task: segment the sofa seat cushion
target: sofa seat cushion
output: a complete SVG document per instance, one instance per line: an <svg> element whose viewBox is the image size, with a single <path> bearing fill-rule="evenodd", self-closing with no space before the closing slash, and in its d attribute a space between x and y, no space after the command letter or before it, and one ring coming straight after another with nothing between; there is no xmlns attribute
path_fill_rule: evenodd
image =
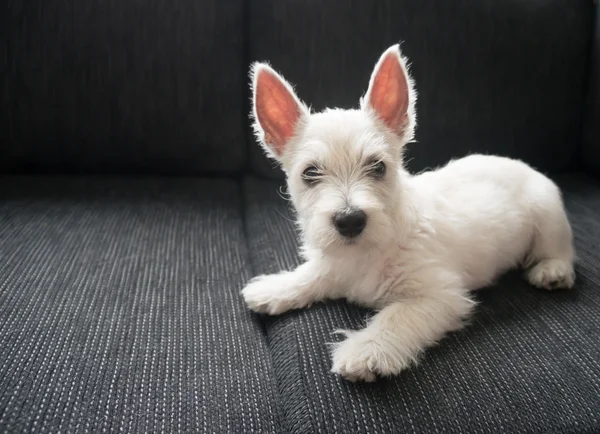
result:
<svg viewBox="0 0 600 434"><path fill-rule="evenodd" d="M287 313L277 317L263 317L279 389L286 428L292 432L594 432L600 431L598 400L600 394L600 219L600 185L585 178L570 176L560 179L574 232L579 259L577 267L577 283L575 291L549 292L534 289L516 272L503 277L496 286L476 292L480 304L471 326L444 339L441 344L427 351L420 365L393 378L381 379L374 383L352 383L330 373L331 362L327 343L339 339L331 333L338 329L357 329L364 325L364 318L369 312L341 301L316 304L310 308ZM255 273L269 273L293 268L298 262L294 228L288 205L280 197L277 183L248 179L245 184L247 230Z"/></svg>
<svg viewBox="0 0 600 434"><path fill-rule="evenodd" d="M269 351L258 321L246 310L239 292L251 272L244 236L239 185L230 180L171 179L48 178L0 177L0 431L5 432L243 432L279 432L279 420Z"/></svg>

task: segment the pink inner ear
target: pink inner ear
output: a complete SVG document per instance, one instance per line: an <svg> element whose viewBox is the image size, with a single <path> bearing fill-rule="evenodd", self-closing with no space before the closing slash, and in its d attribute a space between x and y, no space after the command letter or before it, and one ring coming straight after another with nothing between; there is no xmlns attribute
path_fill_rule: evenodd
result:
<svg viewBox="0 0 600 434"><path fill-rule="evenodd" d="M263 69L258 72L256 84L255 104L257 119L265 134L265 142L272 146L273 150L277 155L281 155L289 139L293 136L296 125L301 115L300 109L297 102L284 83L275 75L269 71Z"/></svg>
<svg viewBox="0 0 600 434"><path fill-rule="evenodd" d="M395 131L401 130L406 124L409 99L409 91L407 78L396 53L389 52L381 62L373 81L369 98L369 104L376 112L382 121L390 128Z"/></svg>

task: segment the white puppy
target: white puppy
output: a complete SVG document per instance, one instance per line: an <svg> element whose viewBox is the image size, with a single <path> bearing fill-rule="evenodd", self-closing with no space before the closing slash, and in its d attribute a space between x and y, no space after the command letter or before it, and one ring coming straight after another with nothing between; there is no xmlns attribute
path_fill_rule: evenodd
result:
<svg viewBox="0 0 600 434"><path fill-rule="evenodd" d="M246 304L254 311L274 315L324 299L343 298L379 310L364 330L343 332L347 339L333 347L333 372L352 380L373 381L377 375L394 375L414 363L421 352L449 332L459 329L475 308L469 291L489 285L498 275L518 265L528 268L527 277L530 283L543 289L570 288L574 283L572 233L555 183L520 161L499 157L475 155L451 162L443 168L412 177L403 167L402 150L414 135L416 93L397 44L384 52L373 71L367 92L357 110L332 109L314 114L300 101L289 84L266 64L255 63L252 76L254 129L267 154L280 162L286 174L289 191L303 235L303 255L306 261L294 271L256 277L242 291Z"/></svg>

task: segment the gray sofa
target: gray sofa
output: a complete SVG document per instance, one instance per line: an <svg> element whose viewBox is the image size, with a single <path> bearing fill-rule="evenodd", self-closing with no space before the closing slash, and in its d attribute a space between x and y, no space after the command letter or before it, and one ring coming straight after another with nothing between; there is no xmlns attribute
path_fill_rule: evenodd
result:
<svg viewBox="0 0 600 434"><path fill-rule="evenodd" d="M180 0L5 0L0 11L0 432L371 432L600 433L600 88L600 15L593 0L490 0L445 2L430 0ZM356 106L367 85L371 67L384 49L399 40L411 62L419 93L417 143L410 145L408 159L411 170L418 171L476 151L520 158L553 177L561 186L574 232L578 256L576 290L550 293L533 289L515 272L476 294L480 304L472 325L428 351L418 367L372 384L351 383L331 374L328 347L337 328L359 328L369 312L338 300L276 317L257 316L246 309L239 291L252 276L291 268L298 264L296 233L288 205L281 197L282 173L263 157L249 130L248 63L268 59L315 108Z"/></svg>

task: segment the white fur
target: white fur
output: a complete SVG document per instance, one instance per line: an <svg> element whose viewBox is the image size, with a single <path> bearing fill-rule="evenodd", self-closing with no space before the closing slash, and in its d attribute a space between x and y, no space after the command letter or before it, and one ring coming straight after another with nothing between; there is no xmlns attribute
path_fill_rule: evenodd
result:
<svg viewBox="0 0 600 434"><path fill-rule="evenodd" d="M414 176L403 169L402 148L413 134L415 94L408 76L410 100L409 120L404 131L395 132L383 125L363 98L360 110L331 110L312 115L304 105L294 135L278 158L287 175L289 193L296 210L303 235L303 253L306 261L294 271L254 278L241 292L250 309L274 315L304 307L318 300L341 298L380 310L363 330L342 332L347 339L333 347L333 371L350 380L372 381L379 375L393 375L415 363L424 349L440 340L446 333L461 328L475 307L469 292L488 285L502 273L519 265L531 269L526 276L533 285L548 289L572 287L574 283L572 235L558 188L549 179L522 162L501 157L474 155L451 162L443 168ZM342 238L332 224L333 215L350 205L362 209L368 216L367 228L353 243ZM318 185L308 186L301 177L304 168L316 162L325 169ZM374 179L365 172L365 165L371 157L385 161L388 171L383 179ZM406 75L406 65L396 45L382 55L395 54ZM259 122L254 125L260 140L263 136Z"/></svg>

